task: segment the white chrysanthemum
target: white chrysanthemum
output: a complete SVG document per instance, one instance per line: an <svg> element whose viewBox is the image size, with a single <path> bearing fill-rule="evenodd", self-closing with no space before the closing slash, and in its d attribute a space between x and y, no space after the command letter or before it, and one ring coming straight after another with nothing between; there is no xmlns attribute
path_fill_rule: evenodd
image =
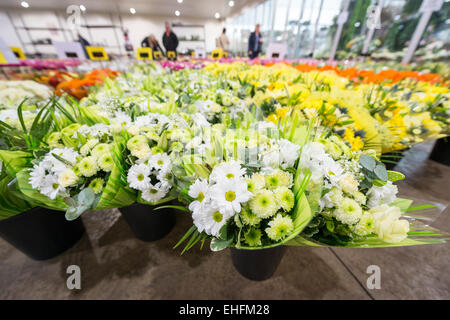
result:
<svg viewBox="0 0 450 320"><path fill-rule="evenodd" d="M286 169L286 168L294 166L295 162L299 157L299 154L300 146L297 145L285 139L281 139L279 142L280 147L281 165L282 168Z"/></svg>
<svg viewBox="0 0 450 320"><path fill-rule="evenodd" d="M204 179L197 179L190 187L188 193L189 196L195 199L194 201L189 204L189 209L194 212L195 212L201 209L205 204L209 202L210 198L210 188L208 182Z"/></svg>
<svg viewBox="0 0 450 320"><path fill-rule="evenodd" d="M191 118L195 125L200 128L206 128L211 127L211 125L204 116L200 113L196 113L191 116Z"/></svg>
<svg viewBox="0 0 450 320"><path fill-rule="evenodd" d="M362 209L357 202L352 199L348 198L344 198L342 202L333 212L333 214L337 220L345 224L352 225L358 222L361 217L362 213Z"/></svg>
<svg viewBox="0 0 450 320"><path fill-rule="evenodd" d="M129 169L127 177L127 181L130 187L134 189L142 191L147 190L151 187L151 181L149 176L150 176L151 171L150 169L147 165L143 164L135 164Z"/></svg>
<svg viewBox="0 0 450 320"><path fill-rule="evenodd" d="M65 190L58 182L58 177L54 175L46 175L44 179L40 189L40 192L45 195L52 200L56 198L60 192L64 192Z"/></svg>
<svg viewBox="0 0 450 320"><path fill-rule="evenodd" d="M241 208L241 203L247 202L251 198L252 194L247 189L247 184L244 179L238 179L227 179L220 182L211 187L211 198L217 205L221 213L227 216L231 216L235 213L240 212Z"/></svg>
<svg viewBox="0 0 450 320"><path fill-rule="evenodd" d="M164 198L167 194L168 190L162 186L160 182L159 182L152 186L148 189L143 191L141 195L142 199L149 202L155 202L160 200Z"/></svg>
<svg viewBox="0 0 450 320"><path fill-rule="evenodd" d="M385 185L381 187L373 186L367 193L368 200L367 205L369 208L373 208L383 204L389 204L395 201L398 190L397 186L390 181L388 181Z"/></svg>
<svg viewBox="0 0 450 320"><path fill-rule="evenodd" d="M149 160L149 165L153 168L157 170L160 170L165 171L170 169L171 167L171 161L169 157L166 153L158 153L153 155L152 155Z"/></svg>
<svg viewBox="0 0 450 320"><path fill-rule="evenodd" d="M52 168L51 170L56 173L59 173L66 170L67 168L66 164L57 159L53 154L54 154L62 158L67 161L73 165L76 163L76 160L79 155L79 153L75 151L71 148L55 148L51 150L50 150L44 158L43 161L48 161L52 163Z"/></svg>
<svg viewBox="0 0 450 320"><path fill-rule="evenodd" d="M238 179L243 177L245 173L245 168L241 168L241 164L238 161L232 160L231 161L220 163L222 164L215 166L210 175L210 181L220 183L229 180L234 179Z"/></svg>
<svg viewBox="0 0 450 320"><path fill-rule="evenodd" d="M199 232L204 232L209 235L217 237L221 228L226 222L229 217L223 214L216 206L212 205L207 205L200 210L196 211L196 213L192 215L194 224L197 228Z"/></svg>
<svg viewBox="0 0 450 320"><path fill-rule="evenodd" d="M332 208L338 206L343 200L344 199L342 191L339 188L333 187L330 191L325 194L319 201L319 203L321 210L324 208Z"/></svg>
<svg viewBox="0 0 450 320"><path fill-rule="evenodd" d="M263 155L262 160L263 166L267 168L275 168L280 166L281 156L279 151L275 150L270 150L269 152Z"/></svg>
<svg viewBox="0 0 450 320"><path fill-rule="evenodd" d="M317 142L312 142L304 145L300 158L300 165L305 168L310 169L313 177L316 176L316 177L323 176L329 180L329 184L326 180L325 186L328 187L336 186L344 173L343 168L329 155L324 152L324 147L321 143Z"/></svg>
<svg viewBox="0 0 450 320"><path fill-rule="evenodd" d="M58 182L61 186L65 188L73 185L77 183L78 177L74 172L72 169L66 169L65 171L61 172L58 176Z"/></svg>
<svg viewBox="0 0 450 320"><path fill-rule="evenodd" d="M161 183L161 184L164 188L169 189L172 187L174 176L170 168L166 170L160 170L158 174L157 173L157 178Z"/></svg>
<svg viewBox="0 0 450 320"><path fill-rule="evenodd" d="M48 161L42 161L38 164L33 166L32 170L30 172L30 177L29 181L33 189L38 189L38 191L43 184L48 171L52 168L52 163Z"/></svg>

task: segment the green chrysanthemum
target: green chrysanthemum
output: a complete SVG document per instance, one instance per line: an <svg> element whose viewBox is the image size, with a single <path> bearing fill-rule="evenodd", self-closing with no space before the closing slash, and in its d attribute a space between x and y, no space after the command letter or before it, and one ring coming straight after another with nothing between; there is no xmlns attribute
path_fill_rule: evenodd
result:
<svg viewBox="0 0 450 320"><path fill-rule="evenodd" d="M249 202L251 211L256 214L260 218L266 218L270 217L276 213L278 209L273 193L269 190L265 189L257 193Z"/></svg>
<svg viewBox="0 0 450 320"><path fill-rule="evenodd" d="M254 225L258 224L261 220L261 218L251 211L245 208L243 208L240 213L241 219L244 224L253 226Z"/></svg>
<svg viewBox="0 0 450 320"><path fill-rule="evenodd" d="M79 170L82 175L86 177L90 177L96 174L98 170L97 162L95 157L91 156L89 156L84 158L78 163Z"/></svg>
<svg viewBox="0 0 450 320"><path fill-rule="evenodd" d="M114 163L112 155L109 153L107 153L105 154L99 158L98 159L98 165L100 168L101 169L106 172L110 172L114 166Z"/></svg>
<svg viewBox="0 0 450 320"><path fill-rule="evenodd" d="M259 229L251 228L245 235L245 242L250 246L257 246L261 245L261 238L262 234L260 230Z"/></svg>
<svg viewBox="0 0 450 320"><path fill-rule="evenodd" d="M265 231L269 238L275 241L280 241L291 233L293 229L293 223L291 218L289 217L284 217L280 214L278 214L273 220L268 223L269 227L265 229Z"/></svg>
<svg viewBox="0 0 450 320"><path fill-rule="evenodd" d="M373 217L370 213L366 212L364 212L359 221L355 226L353 230L357 235L361 236L365 236L374 232L374 225L375 221Z"/></svg>
<svg viewBox="0 0 450 320"><path fill-rule="evenodd" d="M99 158L105 154L105 153L109 153L111 150L111 146L110 144L102 143L95 146L95 148L91 151L91 155L96 157Z"/></svg>
<svg viewBox="0 0 450 320"><path fill-rule="evenodd" d="M103 189L104 181L102 178L94 178L90 183L88 187L93 189L93 190L95 194L98 194L103 191L101 190Z"/></svg>
<svg viewBox="0 0 450 320"><path fill-rule="evenodd" d="M275 197L279 205L287 212L289 212L293 207L295 203L295 198L293 193L289 188L285 187L280 187L275 190Z"/></svg>
<svg viewBox="0 0 450 320"><path fill-rule="evenodd" d="M280 178L278 174L277 174L275 170L273 173L265 176L265 178L266 186L270 189L275 189L279 187L281 182L279 178Z"/></svg>

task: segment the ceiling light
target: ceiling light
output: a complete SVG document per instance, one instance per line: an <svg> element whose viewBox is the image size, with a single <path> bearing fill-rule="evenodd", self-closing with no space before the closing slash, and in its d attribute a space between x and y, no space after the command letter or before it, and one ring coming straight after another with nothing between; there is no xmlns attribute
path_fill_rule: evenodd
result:
<svg viewBox="0 0 450 320"><path fill-rule="evenodd" d="M182 0L177 0L178 3L182 3L184 1Z"/></svg>
<svg viewBox="0 0 450 320"><path fill-rule="evenodd" d="M233 7L235 3L233 2L235 1L229 1L228 4L230 7Z"/></svg>
<svg viewBox="0 0 450 320"><path fill-rule="evenodd" d="M130 8L130 12L131 14L135 14L136 12L137 11L133 8Z"/></svg>
<svg viewBox="0 0 450 320"><path fill-rule="evenodd" d="M78 6L80 7L80 8L83 12L86 11L86 7L83 5Z"/></svg>
<svg viewBox="0 0 450 320"><path fill-rule="evenodd" d="M22 1L21 4L21 6L25 8L29 8L29 4L25 1Z"/></svg>
<svg viewBox="0 0 450 320"><path fill-rule="evenodd" d="M175 13L176 16L180 16L180 11L176 10Z"/></svg>
<svg viewBox="0 0 450 320"><path fill-rule="evenodd" d="M215 14L215 18L218 19L220 18L220 13L216 12Z"/></svg>

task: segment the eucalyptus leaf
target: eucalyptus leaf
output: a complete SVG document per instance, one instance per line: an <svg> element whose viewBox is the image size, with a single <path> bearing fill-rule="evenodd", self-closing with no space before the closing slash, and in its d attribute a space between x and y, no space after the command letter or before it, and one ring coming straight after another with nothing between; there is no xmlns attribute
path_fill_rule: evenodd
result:
<svg viewBox="0 0 450 320"><path fill-rule="evenodd" d="M383 181L387 181L388 179L388 174L384 165L380 164L379 164L375 167L374 172L379 179Z"/></svg>
<svg viewBox="0 0 450 320"><path fill-rule="evenodd" d="M370 171L372 171L375 169L376 165L376 160L372 157L368 155L364 154L363 153L360 157L360 164L365 168Z"/></svg>

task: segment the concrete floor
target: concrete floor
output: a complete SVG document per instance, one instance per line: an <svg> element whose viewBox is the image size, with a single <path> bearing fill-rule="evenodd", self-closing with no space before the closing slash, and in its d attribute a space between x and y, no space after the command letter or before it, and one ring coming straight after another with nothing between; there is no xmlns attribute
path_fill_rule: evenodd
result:
<svg viewBox="0 0 450 320"><path fill-rule="evenodd" d="M235 271L231 262L229 249L215 254L205 247L201 252L197 247L181 257L172 247L190 226L190 218L185 214L179 214L176 226L166 238L153 243L146 243L135 239L130 229L117 210L87 213L83 217L87 232L74 247L58 257L42 262L32 261L0 238L0 299L450 299L450 244L412 247L377 249L317 248L290 247L272 279L261 282L247 280ZM449 205L450 201L449 183L450 179L450 168L426 159L433 144L424 144L411 149L396 169L407 175L407 179L399 184L403 196L420 199L433 200ZM78 265L81 269L81 290L68 290L66 286L66 270L69 265ZM366 282L369 275L365 272L369 265L378 265L381 269L381 289L367 289ZM447 208L433 225L450 232L450 208Z"/></svg>

